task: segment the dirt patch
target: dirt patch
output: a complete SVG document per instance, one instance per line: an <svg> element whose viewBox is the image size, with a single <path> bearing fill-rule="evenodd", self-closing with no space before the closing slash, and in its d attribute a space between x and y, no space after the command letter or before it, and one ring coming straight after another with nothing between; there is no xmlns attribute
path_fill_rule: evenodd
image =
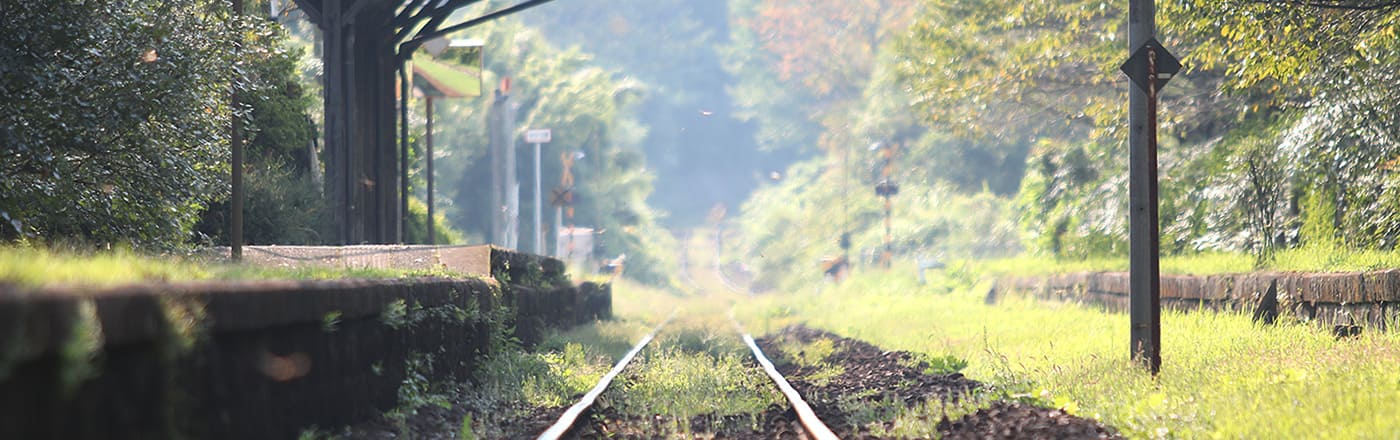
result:
<svg viewBox="0 0 1400 440"><path fill-rule="evenodd" d="M996 402L992 406L967 415L955 421L944 419L937 427L942 439L1038 439L1043 438L1066 439L1108 439L1121 437L1110 429L1092 420L1070 415L1062 411L1009 402Z"/></svg>
<svg viewBox="0 0 1400 440"><path fill-rule="evenodd" d="M768 357L775 359L801 359L808 353L784 353L783 347L810 347L823 340L830 341L832 352L821 361L828 366L800 366L793 362L784 363L777 368L813 408L820 418L842 439L874 439L868 425L852 426L851 420L859 420L845 409L857 407L880 407L896 398L906 407L933 400L955 402L983 386L959 373L931 374L927 361L915 354L901 351L886 351L865 342L802 326L792 326L757 341ZM941 437L953 439L1037 439L1041 438L1076 439L1121 438L1114 431L1093 420L1067 414L1062 411L1009 402L995 402L992 406L953 421L944 418L936 427ZM824 378L822 369L842 373Z"/></svg>
<svg viewBox="0 0 1400 440"><path fill-rule="evenodd" d="M581 419L587 421L580 424L564 438L571 439L635 439L682 438L752 440L791 439L806 439L791 409L774 405L758 415L736 415L720 416L702 415L691 417L685 426L672 417L656 415L642 416L622 413L611 407L588 411Z"/></svg>
<svg viewBox="0 0 1400 440"><path fill-rule="evenodd" d="M792 326L756 341L765 354L776 362L779 371L813 408L814 412L841 438L873 438L868 426L856 426L851 423L859 419L848 413L848 408L911 406L930 400L955 401L981 386L980 382L964 377L961 373L931 374L924 372L930 367L911 352L887 351L865 342L802 326ZM805 357L807 353L786 353L783 347L808 346L821 341L831 341L832 352L821 359L821 365L801 365L782 361ZM839 374L829 375L838 370Z"/></svg>

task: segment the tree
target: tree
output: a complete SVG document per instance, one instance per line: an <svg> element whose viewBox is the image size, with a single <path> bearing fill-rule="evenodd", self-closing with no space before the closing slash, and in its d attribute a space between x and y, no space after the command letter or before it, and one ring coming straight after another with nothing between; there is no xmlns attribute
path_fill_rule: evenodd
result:
<svg viewBox="0 0 1400 440"><path fill-rule="evenodd" d="M72 237L93 241L169 246L183 242L202 207L225 191L229 86L233 77L233 35L250 27L244 20L230 20L222 2L198 1L87 2L64 0L53 2L8 2L0 24L6 30L0 38L0 95L7 96L0 115L0 209L11 222L0 226L7 238L24 236L43 241Z"/></svg>
<svg viewBox="0 0 1400 440"><path fill-rule="evenodd" d="M913 2L908 0L814 1L780 0L736 0L731 2L732 29L731 45L726 52L727 67L740 81L730 92L740 107L740 116L758 123L758 143L762 148L810 153L834 148L848 139L823 138L824 134L843 134L853 112L863 106L858 102L868 84L881 46L904 26L913 10Z"/></svg>

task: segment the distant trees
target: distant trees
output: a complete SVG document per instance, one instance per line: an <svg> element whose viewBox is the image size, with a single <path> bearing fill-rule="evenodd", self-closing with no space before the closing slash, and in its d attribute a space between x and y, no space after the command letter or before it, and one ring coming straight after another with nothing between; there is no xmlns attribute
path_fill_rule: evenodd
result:
<svg viewBox="0 0 1400 440"><path fill-rule="evenodd" d="M561 4L532 11L523 18L563 49L575 44L595 58L595 63L613 69L647 85L635 106L636 119L647 127L641 146L649 169L657 176L650 203L667 214L664 221L669 227L685 227L702 223L710 209L721 203L733 208L773 170L781 170L798 155L790 151L758 150L753 125L735 105L736 98L725 92L736 85L736 76L725 70L724 54L729 38L730 18L728 1L654 0L610 0L605 8Z"/></svg>
<svg viewBox="0 0 1400 440"><path fill-rule="evenodd" d="M1386 2L1332 2L1177 0L1158 3L1159 38L1188 65L1162 96L1163 247L1178 252L1212 249L1256 249L1299 243L1300 211L1327 209L1342 240L1356 246L1395 247L1397 229L1383 226L1400 222L1391 163L1400 155L1400 129L1393 107L1400 99L1395 87L1400 13ZM998 0L962 1L924 0L920 14L900 44L900 73L928 123L973 136L1017 135L1036 141L1020 201L1026 212L1022 220L1044 250L1067 257L1125 252L1125 203L1105 203L1123 200L1125 82L1116 68L1127 55L1123 23L1127 4L1078 1L1031 4ZM1305 203L1313 192L1327 195L1327 203Z"/></svg>
<svg viewBox="0 0 1400 440"><path fill-rule="evenodd" d="M800 267L837 252L836 234L852 232L856 250L873 246L879 213L868 188L876 160L860 146L877 140L902 147L894 178L907 186L895 200L896 251L978 256L1025 247L1066 259L1127 254L1126 133L1126 80L1117 69L1126 57L1126 4L1100 1L917 0L907 21L861 18L871 6L828 12L820 1L793 5L777 0L734 0L732 69L741 78L738 93L775 89L776 93L743 95L766 147L820 147L825 157L792 168L784 180L758 192L744 210L748 251L770 282L787 266ZM1395 111L1400 60L1400 8L1386 1L1277 1L1172 0L1158 2L1158 38L1188 66L1161 95L1161 231L1165 253L1249 249L1265 261L1279 246L1336 245L1393 249L1400 241L1400 118ZM887 32L894 42L868 52L830 45L837 40L860 46L870 32ZM838 204L848 210L849 227L832 228L830 212ZM962 233L986 237L987 248L959 242ZM900 10L899 2L882 2L886 12ZM821 225L805 219L824 215ZM900 213L915 219L903 224Z"/></svg>
<svg viewBox="0 0 1400 440"><path fill-rule="evenodd" d="M738 83L731 88L731 95L739 106L739 116L757 122L759 144L761 148L814 153L852 142L842 136L856 112L864 106L861 100L871 78L881 46L904 29L913 11L913 0L831 0L811 1L789 0L733 0L731 4L731 43L726 52L727 69L737 77Z"/></svg>

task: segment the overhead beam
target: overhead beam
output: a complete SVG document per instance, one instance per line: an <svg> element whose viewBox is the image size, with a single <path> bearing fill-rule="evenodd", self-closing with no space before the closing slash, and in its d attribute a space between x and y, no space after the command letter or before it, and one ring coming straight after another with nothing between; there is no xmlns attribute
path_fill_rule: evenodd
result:
<svg viewBox="0 0 1400 440"><path fill-rule="evenodd" d="M504 8L452 26L438 30L425 33L421 32L413 38L403 43L402 47L415 47L430 39L446 35L461 30L473 27L493 20L517 13L549 2L553 0L529 0L510 7Z"/></svg>
<svg viewBox="0 0 1400 440"><path fill-rule="evenodd" d="M395 18L391 21L390 26L393 27L400 27L404 26L424 9L429 0L413 0L413 1L403 6L402 10L396 14Z"/></svg>
<svg viewBox="0 0 1400 440"><path fill-rule="evenodd" d="M322 0L295 0L295 4L309 17L312 22L317 23L321 23L323 19L322 8L323 8L323 4Z"/></svg>
<svg viewBox="0 0 1400 440"><path fill-rule="evenodd" d="M480 1L481 0L447 0L446 2L430 10L422 11L410 21L408 26L400 28L396 34L397 41L403 41L413 35L419 35L423 33L436 31L439 26L448 19L455 10ZM409 45L402 45L402 53L407 53L417 48L420 43ZM425 19L429 20L426 25L418 26Z"/></svg>

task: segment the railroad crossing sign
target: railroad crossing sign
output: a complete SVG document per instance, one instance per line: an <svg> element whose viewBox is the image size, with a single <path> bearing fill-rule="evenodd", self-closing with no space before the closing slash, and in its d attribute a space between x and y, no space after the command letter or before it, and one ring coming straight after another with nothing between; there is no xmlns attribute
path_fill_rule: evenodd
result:
<svg viewBox="0 0 1400 440"><path fill-rule="evenodd" d="M545 128L547 129L529 129L525 134L525 142L538 144L541 143L549 143L552 139L552 134L551 129Z"/></svg>
<svg viewBox="0 0 1400 440"><path fill-rule="evenodd" d="M1150 38L1132 54L1128 60L1120 66L1120 70L1128 76L1132 82L1145 92L1148 92L1148 83L1149 77L1155 76L1155 91L1160 91L1165 85L1182 67L1178 59L1169 52L1154 38Z"/></svg>

